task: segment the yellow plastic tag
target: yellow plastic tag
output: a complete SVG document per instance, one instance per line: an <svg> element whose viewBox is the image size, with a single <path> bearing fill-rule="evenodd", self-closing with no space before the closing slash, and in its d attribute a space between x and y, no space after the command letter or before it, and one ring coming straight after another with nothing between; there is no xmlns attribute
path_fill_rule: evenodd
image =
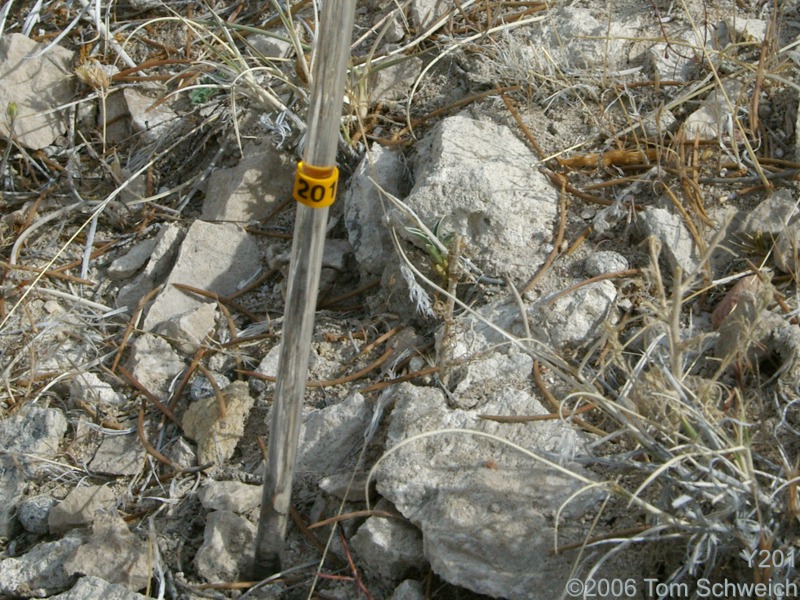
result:
<svg viewBox="0 0 800 600"><path fill-rule="evenodd" d="M337 167L315 167L300 161L297 166L293 191L293 196L296 201L313 208L321 208L331 206L335 200L338 186L339 171Z"/></svg>

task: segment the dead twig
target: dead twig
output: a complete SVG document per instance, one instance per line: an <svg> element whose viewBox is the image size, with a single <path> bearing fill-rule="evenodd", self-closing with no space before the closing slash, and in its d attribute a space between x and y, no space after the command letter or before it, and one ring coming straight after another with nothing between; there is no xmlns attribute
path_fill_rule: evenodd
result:
<svg viewBox="0 0 800 600"><path fill-rule="evenodd" d="M177 425L181 428L181 423L170 409L166 406L131 374L123 367L119 365L118 370L129 383L164 414Z"/></svg>
<svg viewBox="0 0 800 600"><path fill-rule="evenodd" d="M116 353L114 360L110 369L113 374L116 371L127 343L135 328L139 317L148 301L161 290L164 285L159 285L140 299L135 310L128 323Z"/></svg>
<svg viewBox="0 0 800 600"><path fill-rule="evenodd" d="M218 302L222 303L248 317L251 321L256 322L260 320L258 316L239 304L231 300L229 297L213 292L194 287L186 284L176 283L171 284L180 290L192 293L201 296L212 299Z"/></svg>
<svg viewBox="0 0 800 600"><path fill-rule="evenodd" d="M220 420L227 418L227 413L226 402L222 391L216 381L212 373L199 361L197 364L197 369L201 371L211 386L218 404Z"/></svg>
<svg viewBox="0 0 800 600"><path fill-rule="evenodd" d="M160 462L170 467L174 467L174 463L168 458L161 453L153 446L149 442L144 430L144 419L146 404L145 400L143 397L142 399L137 422L137 431L139 439L146 451Z"/></svg>

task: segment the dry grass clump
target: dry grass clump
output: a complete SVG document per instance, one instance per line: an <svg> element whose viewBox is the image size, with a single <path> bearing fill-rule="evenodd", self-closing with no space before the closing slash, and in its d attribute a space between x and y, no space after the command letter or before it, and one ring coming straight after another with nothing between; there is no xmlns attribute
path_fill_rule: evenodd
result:
<svg viewBox="0 0 800 600"><path fill-rule="evenodd" d="M529 106L543 116L579 105L596 130L567 149L534 122L527 123L508 105L533 147L546 162L551 180L573 200L599 205L604 218L569 240L569 255L594 234L631 236L639 211L652 204L679 214L700 258L692 273L673 272L659 248L652 247L630 289L633 310L582 358L580 371L564 374L577 390L572 397L600 408L603 418L580 417L605 429L609 435L592 445L602 456L597 467L609 477L610 489L621 498L641 500L645 526L610 543L604 534L588 542L588 548L615 548L601 557L591 553L594 574L611 557L634 544L657 542L684 547L679 559L664 564L670 583L727 576L750 582L794 582L799 574L793 564L774 562L765 568L743 558L760 549L771 557L793 553L797 511L798 446L795 435L797 381L796 308L796 272L772 278L775 239L765 236L745 252L729 232L728 207L748 208L780 186L790 185L800 165L786 159L795 151L782 119L796 116L793 110L776 119L787 90L797 90L791 48L781 31L782 5L768 2L764 40L734 30L736 7L706 6L705 22L699 21L697 12L681 2L669 19L662 18L661 36L632 43L660 43L663 56L681 57L692 70L690 76L665 82L637 64L624 73L567 63L508 34L484 46L489 67L500 84L519 84ZM684 123L710 94L716 94L717 135L709 140ZM744 279L754 283L732 290L734 282ZM727 295L726 308L708 315ZM674 20L686 25L682 37Z"/></svg>
<svg viewBox="0 0 800 600"><path fill-rule="evenodd" d="M714 334L692 328L690 304L697 287L679 276L672 282L681 293L662 298L641 311L641 320L606 363L597 364L597 379L603 391L582 396L614 419L618 428L608 434L606 452L616 445L624 452L603 455L602 467L610 476L626 474L626 491L658 508L645 520L647 526L616 546L606 557L633 543L659 541L684 547L683 557L669 565L668 582L694 582L700 577L718 581L725 577L745 582L791 582L798 576L794 564L770 564L767 570L742 559L756 551L792 553L794 546L794 523L797 518L797 445L784 424L788 408L777 386L769 384L763 364L752 363L752 351L763 343L758 321L771 318L766 311L757 312L739 332L736 345L726 346L726 353L714 355ZM784 321L778 327L795 327ZM790 383L796 390L797 380Z"/></svg>

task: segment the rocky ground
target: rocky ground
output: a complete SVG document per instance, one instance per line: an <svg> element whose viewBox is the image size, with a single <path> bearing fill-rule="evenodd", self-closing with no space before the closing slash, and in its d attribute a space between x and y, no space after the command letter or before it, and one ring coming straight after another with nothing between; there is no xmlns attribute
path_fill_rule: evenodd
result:
<svg viewBox="0 0 800 600"><path fill-rule="evenodd" d="M797 277L800 228L797 205L798 3L791 1L571 2L359 1L340 146L341 195L331 211L284 573L267 581L251 581L250 571L280 340L294 208L290 197L308 100L306 62L316 29L311 2L299 2L290 19L278 3L10 2L0 9L2 298L0 306L0 598L430 598L681 597L704 582L778 586L797 582L798 389L800 385Z"/></svg>

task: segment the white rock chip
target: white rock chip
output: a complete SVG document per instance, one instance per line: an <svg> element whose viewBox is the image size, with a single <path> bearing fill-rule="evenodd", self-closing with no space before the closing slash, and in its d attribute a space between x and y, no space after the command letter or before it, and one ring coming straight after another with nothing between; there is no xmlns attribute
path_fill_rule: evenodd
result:
<svg viewBox="0 0 800 600"><path fill-rule="evenodd" d="M225 511L237 513L245 513L259 506L261 501L262 486L246 484L238 481L210 481L198 491L199 500L205 509Z"/></svg>
<svg viewBox="0 0 800 600"><path fill-rule="evenodd" d="M377 472L378 491L394 503L400 512L423 531L425 555L435 572L446 580L483 594L515 600L529 600L534 589L540 597L558 597L570 575L573 557L551 554L556 515L558 511L560 543L583 540L586 533L579 524L583 515L601 502L599 493L587 492L565 501L583 485L564 474L503 445L466 433L437 434L407 445L384 459ZM444 428L470 429L498 435L588 478L589 474L569 461L584 445L572 426L556 421L538 422L535 427L524 424L501 424L478 419L478 414L542 414L546 412L535 398L516 390L500 395L478 411L448 410L446 397L435 388L419 388L403 383L395 390L395 404L387 437L387 449L414 435Z"/></svg>
<svg viewBox="0 0 800 600"><path fill-rule="evenodd" d="M261 265L261 255L254 238L233 223L209 223L198 220L191 225L181 246L177 260L162 290L151 307L144 322L144 329L149 331L165 321L191 311L207 301L175 288L173 284L180 283L224 295L233 293L256 274Z"/></svg>
<svg viewBox="0 0 800 600"><path fill-rule="evenodd" d="M79 547L75 553L64 565L66 573L96 576L110 583L123 585L130 590L135 591L144 589L151 577L153 560L146 541L140 539L130 531L124 520L115 512L98 515L94 523L92 535L88 542Z"/></svg>
<svg viewBox="0 0 800 600"><path fill-rule="evenodd" d="M0 120L0 133L4 139L10 134L8 121L5 114L10 104L15 103L18 113L14 121L14 134L21 144L30 149L37 150L53 144L66 130L63 110L55 110L73 100L71 64L73 56L71 52L57 45L52 47L44 54L36 56L48 44L39 44L19 33L6 33L0 40L0 81L4 82L0 88L0 106L3 114Z"/></svg>
<svg viewBox="0 0 800 600"><path fill-rule="evenodd" d="M50 511L48 519L48 526L51 534L61 534L72 528L86 526L92 524L98 511L108 511L114 508L116 501L116 494L107 486L88 485L74 488L65 499Z"/></svg>
<svg viewBox="0 0 800 600"><path fill-rule="evenodd" d="M454 233L463 236L467 249L479 266L492 275L509 275L518 281L527 280L546 259L546 243L551 239L558 202L558 193L536 168L537 161L534 155L507 127L489 122L477 121L464 116L454 116L443 120L418 145L418 155L414 170L416 182L406 201L429 228L443 218L441 233ZM398 232L414 243L421 244L420 239L400 227Z"/></svg>
<svg viewBox="0 0 800 600"><path fill-rule="evenodd" d="M368 572L378 576L383 580L400 580L410 572L416 570L421 571L426 565L423 549L422 535L416 527L404 521L380 517L370 517L359 529L355 536L351 537L351 543ZM374 509L384 510L379 503Z"/></svg>
<svg viewBox="0 0 800 600"><path fill-rule="evenodd" d="M0 598L39 598L53 595L66 589L73 583L74 577L65 570L65 563L75 552L82 542L82 538L69 536L53 542L40 543L19 558L6 558L0 561Z"/></svg>
<svg viewBox="0 0 800 600"><path fill-rule="evenodd" d="M91 599L114 600L148 600L145 596L131 591L125 587L117 584L113 584L94 576L86 576L80 578L76 584L68 591L51 597L51 600L87 600Z"/></svg>
<svg viewBox="0 0 800 600"><path fill-rule="evenodd" d="M394 251L387 224L384 218L385 212L390 206L389 201L383 198L378 186L394 196L401 196L404 178L404 166L402 158L399 153L375 144L365 156L350 179L349 186L344 198L345 204L345 226L362 274L368 277L375 277L383 274L388 260L392 258Z"/></svg>
<svg viewBox="0 0 800 600"><path fill-rule="evenodd" d="M234 581L247 570L252 557L249 551L242 550L253 548L256 531L256 527L244 518L228 511L216 511L209 514L204 533L204 540L195 557L195 565L199 574L207 580L212 582L223 581Z"/></svg>
<svg viewBox="0 0 800 600"><path fill-rule="evenodd" d="M244 224L262 219L271 213L278 204L291 197L295 171L295 163L284 153L267 144L259 146L250 146L243 148L244 155L235 167L219 169L212 172L208 179L206 196L203 206L201 218L207 221L232 221Z"/></svg>
<svg viewBox="0 0 800 600"><path fill-rule="evenodd" d="M222 418L216 397L212 396L196 401L189 407L183 418L183 428L186 435L198 443L198 460L200 464L212 463L219 466L231 457L244 431L245 422L254 402L248 391L248 383L236 381L223 390L226 407L226 416Z"/></svg>

